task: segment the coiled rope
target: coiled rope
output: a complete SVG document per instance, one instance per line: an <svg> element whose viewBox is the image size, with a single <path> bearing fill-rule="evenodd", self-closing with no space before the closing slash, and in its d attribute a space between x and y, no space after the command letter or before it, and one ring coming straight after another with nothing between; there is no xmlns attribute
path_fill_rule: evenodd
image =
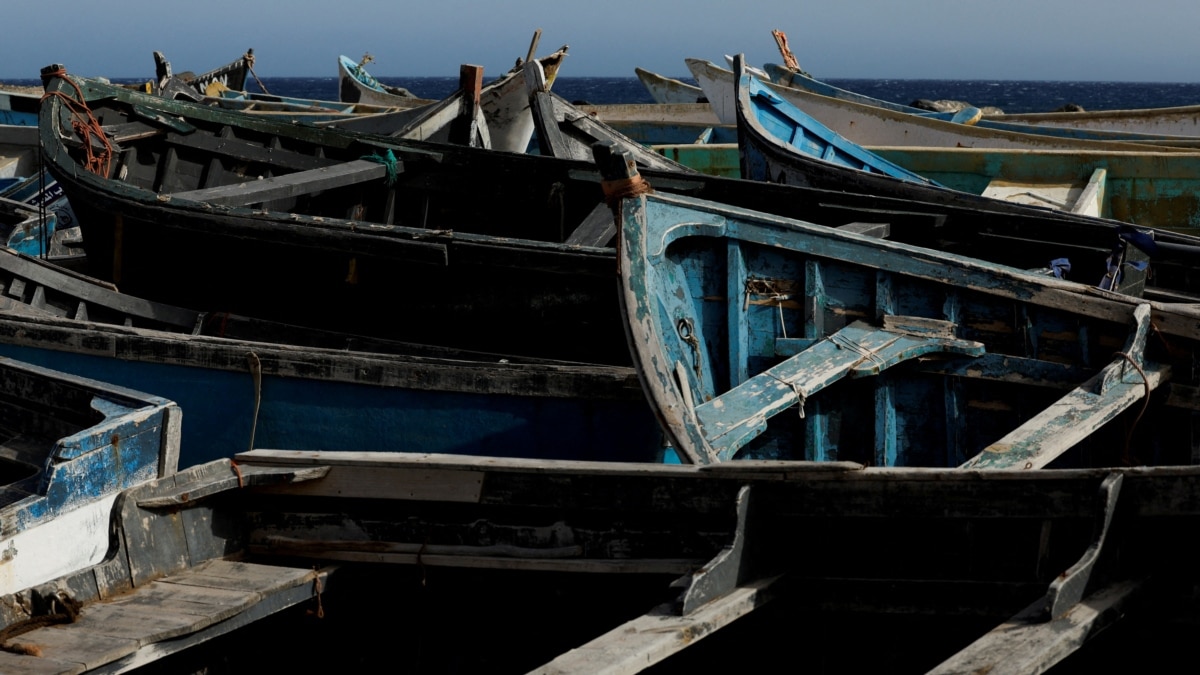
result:
<svg viewBox="0 0 1200 675"><path fill-rule="evenodd" d="M76 134L83 142L85 157L84 166L90 172L106 178L109 174L113 153L113 148L104 131L102 126L92 113L86 102L81 90L77 84L66 76L66 69L60 69L42 74L43 82L56 76L70 84L77 94L77 100L61 92L48 92L42 96L41 101L54 97L60 98L72 115L71 125ZM98 154L93 144L94 138L102 149Z"/></svg>

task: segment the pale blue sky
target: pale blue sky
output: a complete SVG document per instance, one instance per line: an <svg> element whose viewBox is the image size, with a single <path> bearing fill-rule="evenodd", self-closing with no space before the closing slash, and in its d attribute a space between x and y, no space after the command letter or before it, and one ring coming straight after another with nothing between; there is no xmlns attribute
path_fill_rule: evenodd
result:
<svg viewBox="0 0 1200 675"><path fill-rule="evenodd" d="M635 65L669 76L686 76L685 57L720 61L724 54L745 53L751 65L780 61L770 30L783 29L801 65L818 77L1198 82L1200 3L1196 0L1004 0L988 2L973 0L639 0L560 1L372 0L341 2L326 0L122 0L116 3L75 0L50 2L6 2L0 46L0 81L36 77L44 64L63 63L73 73L89 76L147 77L153 74L152 51L163 51L177 70L203 71L230 61L253 46L259 76L334 76L338 53L357 58L369 51L376 59L368 69L377 76L453 76L463 62L485 66L485 77L499 75L525 54L535 28L542 28L539 56L568 43L570 55L559 74L566 76L632 76Z"/></svg>

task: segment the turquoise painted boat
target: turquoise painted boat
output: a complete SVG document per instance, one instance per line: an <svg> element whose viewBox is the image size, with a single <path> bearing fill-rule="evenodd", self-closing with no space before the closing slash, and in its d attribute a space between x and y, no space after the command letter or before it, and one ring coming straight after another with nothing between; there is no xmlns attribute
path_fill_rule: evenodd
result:
<svg viewBox="0 0 1200 675"><path fill-rule="evenodd" d="M1196 304L1158 303L995 263L690 198L636 190L619 201L621 298L637 369L674 449L693 463L714 463L737 459L851 461L870 466L955 467L985 470L1193 464L1191 425L1198 408L1188 399L1199 383L1191 364L1200 349L1200 310ZM614 161L608 176L636 180L628 162Z"/></svg>

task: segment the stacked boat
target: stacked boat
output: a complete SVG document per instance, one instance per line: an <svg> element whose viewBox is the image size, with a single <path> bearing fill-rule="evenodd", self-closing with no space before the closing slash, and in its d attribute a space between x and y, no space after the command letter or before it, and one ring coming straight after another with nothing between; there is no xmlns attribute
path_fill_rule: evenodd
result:
<svg viewBox="0 0 1200 675"><path fill-rule="evenodd" d="M748 614L812 614L973 616L986 626L966 639L928 640L918 662L938 672L1040 671L1052 667L1122 617L1149 616L1192 585L1187 535L1200 524L1200 370L1200 239L1190 194L1193 139L1160 132L1064 132L966 112L922 115L860 100L844 127L815 102L843 99L766 81L736 56L720 76L681 96L736 129L736 143L695 145L735 154L739 178L716 176L639 136L652 130L568 102L550 90L566 49L537 60L531 51L516 67L485 87L480 69L464 65L455 95L387 112L322 121L233 109L208 97L139 91L47 66L35 148L69 201L85 254L83 274L15 250L0 251L0 356L15 359L4 379L12 501L14 536L48 521L94 534L66 564L5 587L2 669L120 670L180 651L289 606L319 604L326 578L359 570L404 587L374 566L450 570L503 587L513 573L547 586L600 575L621 576L607 630L569 632L557 652L523 655L525 671L644 670ZM343 98L390 95L360 64L347 66ZM172 610L171 620L120 623L150 602ZM914 119L904 147L868 133ZM2 565L33 557L23 543Z"/></svg>

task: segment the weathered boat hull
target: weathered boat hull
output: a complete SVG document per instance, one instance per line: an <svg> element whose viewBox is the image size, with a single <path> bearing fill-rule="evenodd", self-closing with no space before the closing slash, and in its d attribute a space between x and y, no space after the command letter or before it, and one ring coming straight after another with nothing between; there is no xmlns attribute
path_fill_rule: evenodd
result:
<svg viewBox="0 0 1200 675"><path fill-rule="evenodd" d="M660 104L672 104L703 103L707 102L702 89L698 85L689 84L673 78L669 78L641 68L635 68L635 73L639 80L646 88L654 102Z"/></svg>
<svg viewBox="0 0 1200 675"><path fill-rule="evenodd" d="M175 473L180 451L180 408L169 400L5 358L0 360L0 417L5 439L0 445L0 545L7 551L0 580L0 593L11 594L100 563L109 552L109 522L115 499L122 490Z"/></svg>
<svg viewBox="0 0 1200 675"><path fill-rule="evenodd" d="M1111 151L1144 151L1148 145L1167 151L1188 152L1189 146L1176 147L1177 141L1150 137L1136 141L1109 136L1102 138L1076 138L1069 134L1055 134L1052 128L1030 128L1021 130L975 126L858 103L777 85L769 85L780 96L837 133L862 146L896 146L1086 150ZM688 66L705 92L718 119L724 124L735 124L737 115L736 82L732 71L700 59L687 59Z"/></svg>
<svg viewBox="0 0 1200 675"><path fill-rule="evenodd" d="M657 461L663 456L661 437L631 368L524 359L315 331L221 314L205 314L131 297L29 258L0 251L0 275L6 290L0 314L0 354L168 398L186 409L190 423L184 427L181 466L192 466L254 447L488 455L570 459Z"/></svg>
<svg viewBox="0 0 1200 675"><path fill-rule="evenodd" d="M833 187L840 180L851 189L892 196L943 193L943 199L977 203L987 209L987 202L1017 203L1081 212L1144 226L1195 234L1200 223L1200 205L1193 196L1200 181L1200 156L1193 153L1074 150L1026 150L973 148L867 147L869 155L938 183L924 186L889 179L880 171L847 170L837 167L837 156L811 140L829 131L781 98L775 90L765 91L750 75L742 75L738 83L741 167L742 178ZM846 166L856 170L868 165L861 160Z"/></svg>

